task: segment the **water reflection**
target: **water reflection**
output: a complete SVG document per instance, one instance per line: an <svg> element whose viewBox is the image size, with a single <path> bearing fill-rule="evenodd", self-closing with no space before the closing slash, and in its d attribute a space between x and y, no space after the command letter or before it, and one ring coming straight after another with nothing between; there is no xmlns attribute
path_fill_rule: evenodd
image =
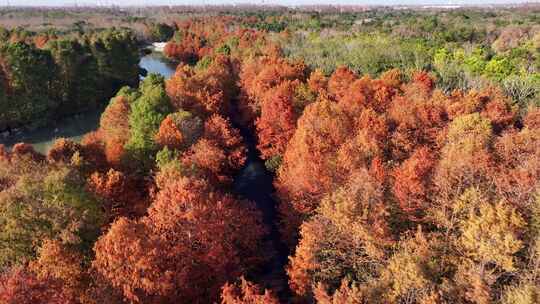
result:
<svg viewBox="0 0 540 304"><path fill-rule="evenodd" d="M80 141L85 134L95 130L99 124L99 121L102 110L101 109L88 112L68 118L62 119L55 123L48 126L39 128L31 131L15 131L15 134L5 138L0 138L0 142L8 147L8 148L17 143L22 142L32 144L35 150L45 154L57 138L68 138L74 141Z"/></svg>
<svg viewBox="0 0 540 304"><path fill-rule="evenodd" d="M162 53L158 52L153 52L141 58L139 66L144 69L149 73L155 73L163 75L167 79L171 77L174 74L176 65L166 59Z"/></svg>

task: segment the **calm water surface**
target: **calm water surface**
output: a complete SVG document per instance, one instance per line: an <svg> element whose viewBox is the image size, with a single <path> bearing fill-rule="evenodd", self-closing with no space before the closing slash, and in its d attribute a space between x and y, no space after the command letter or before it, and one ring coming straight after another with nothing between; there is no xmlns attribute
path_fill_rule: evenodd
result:
<svg viewBox="0 0 540 304"><path fill-rule="evenodd" d="M53 124L30 131L26 130L17 132L7 137L0 136L0 143L10 147L16 143L23 142L32 144L36 151L44 153L50 148L56 139L61 138L66 138L79 142L85 134L96 130L99 125L99 120L103 109L98 109L93 111L88 112L60 120ZM164 57L162 53L157 52L153 52L142 57L139 65L150 73L157 73L162 75L166 78L170 78L174 74L175 66Z"/></svg>
<svg viewBox="0 0 540 304"><path fill-rule="evenodd" d="M176 64L173 63L167 60L162 53L158 52L153 52L141 58L139 66L145 69L150 73L155 73L163 75L167 79L171 77L175 73Z"/></svg>

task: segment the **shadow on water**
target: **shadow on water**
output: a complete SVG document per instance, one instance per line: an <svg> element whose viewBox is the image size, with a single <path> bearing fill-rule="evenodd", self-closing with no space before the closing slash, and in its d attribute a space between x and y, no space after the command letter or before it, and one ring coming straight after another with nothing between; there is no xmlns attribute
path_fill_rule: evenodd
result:
<svg viewBox="0 0 540 304"><path fill-rule="evenodd" d="M22 142L32 144L35 150L45 154L55 141L57 138L67 138L79 142L85 134L96 130L99 124L99 120L103 109L95 109L97 110L90 111L70 117L59 120L44 127L38 128L34 130L20 130L14 131L11 135L4 137L0 137L0 144L3 144L9 148L15 144Z"/></svg>
<svg viewBox="0 0 540 304"><path fill-rule="evenodd" d="M278 220L277 203L274 197L275 190L273 185L274 175L265 166L256 147L256 139L250 131L237 125L234 126L240 130L248 149L248 153L246 163L244 167L234 179L234 190L238 195L255 203L257 207L262 213L264 222L270 230L263 249L265 254L269 259L256 281L261 284L266 288L270 288L277 293L280 298L285 299L290 295L285 268L287 261L288 253L287 249L281 241L278 226Z"/></svg>

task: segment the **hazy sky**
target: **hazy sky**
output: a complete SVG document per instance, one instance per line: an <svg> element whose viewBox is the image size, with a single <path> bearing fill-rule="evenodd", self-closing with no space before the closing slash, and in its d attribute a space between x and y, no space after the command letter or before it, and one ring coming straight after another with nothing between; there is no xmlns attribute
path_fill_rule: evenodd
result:
<svg viewBox="0 0 540 304"><path fill-rule="evenodd" d="M387 0L383 1L371 0L259 0L255 1L237 0L235 1L225 0L136 0L9 0L10 5L41 6L52 6L73 5L77 2L79 5L88 4L96 5L101 4L112 5L110 4L123 5L134 5L138 6L143 5L201 5L205 4L209 5L216 4L243 4L247 3L256 4L304 5L317 4L365 5L396 5L405 4L409 5L416 4L420 5L431 4L497 4L520 3L526 2L533 3L540 3L540 0L525 1L521 0ZM7 0L0 0L0 5L5 4Z"/></svg>

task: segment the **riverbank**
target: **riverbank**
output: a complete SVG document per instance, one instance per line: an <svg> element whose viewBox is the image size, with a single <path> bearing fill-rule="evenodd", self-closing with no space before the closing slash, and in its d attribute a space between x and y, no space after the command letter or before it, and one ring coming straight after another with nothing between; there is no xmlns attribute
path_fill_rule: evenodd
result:
<svg viewBox="0 0 540 304"><path fill-rule="evenodd" d="M55 118L42 126L35 127L29 126L12 126L0 131L0 144L5 145L8 149L16 143L23 142L31 144L35 150L45 154L55 141L59 138L66 138L77 142L81 140L84 135L97 129L99 125L100 117L108 102L108 100L101 105L95 108ZM149 73L155 73L160 74L167 78L171 77L174 73L175 69L175 64L167 60L162 53L152 51L142 56L138 66Z"/></svg>
<svg viewBox="0 0 540 304"><path fill-rule="evenodd" d="M33 130L18 129L8 136L3 136L0 139L0 143L5 145L8 149L15 144L21 142L27 143L32 145L36 151L45 154L58 138L67 138L71 140L79 142L85 134L96 130L99 125L100 116L104 108L99 108L72 116L61 119L49 124L45 127L38 128Z"/></svg>

